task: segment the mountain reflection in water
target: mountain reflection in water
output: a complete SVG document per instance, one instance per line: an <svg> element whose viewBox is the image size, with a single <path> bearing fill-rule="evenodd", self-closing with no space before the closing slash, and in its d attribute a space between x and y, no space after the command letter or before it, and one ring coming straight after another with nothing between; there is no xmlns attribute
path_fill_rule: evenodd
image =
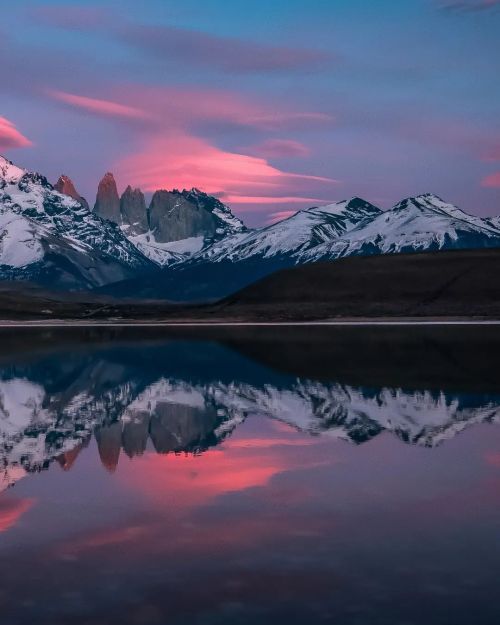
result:
<svg viewBox="0 0 500 625"><path fill-rule="evenodd" d="M321 381L277 372L222 345L207 341L192 343L181 340L172 340L161 344L99 345L93 349L43 354L24 364L0 366L0 426L3 487L11 485L24 474L45 469L55 459L68 470L94 432L103 465L112 472L117 466L121 450L130 458L145 453L149 440L157 453L201 453L225 439L250 415L259 415L282 422L311 435L320 434L361 444L386 431L409 444L435 446L473 424L500 421L500 392L462 392L458 390L355 386L337 381Z"/></svg>
<svg viewBox="0 0 500 625"><path fill-rule="evenodd" d="M494 329L403 329L211 330L33 330L3 334L0 350L0 552L11 564L0 597L5 623L185 623L422 623L497 623L498 612L489 599L500 563L496 537L500 528L500 384L495 368L500 332Z"/></svg>

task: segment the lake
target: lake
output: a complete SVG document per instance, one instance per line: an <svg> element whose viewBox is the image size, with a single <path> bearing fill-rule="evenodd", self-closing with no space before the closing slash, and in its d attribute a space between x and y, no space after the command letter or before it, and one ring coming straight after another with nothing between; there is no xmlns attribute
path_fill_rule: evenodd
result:
<svg viewBox="0 0 500 625"><path fill-rule="evenodd" d="M211 624L468 625L500 623L497 595L500 570L500 327L415 327L304 328L21 328L0 330L0 556L2 564L0 611L2 625Z"/></svg>

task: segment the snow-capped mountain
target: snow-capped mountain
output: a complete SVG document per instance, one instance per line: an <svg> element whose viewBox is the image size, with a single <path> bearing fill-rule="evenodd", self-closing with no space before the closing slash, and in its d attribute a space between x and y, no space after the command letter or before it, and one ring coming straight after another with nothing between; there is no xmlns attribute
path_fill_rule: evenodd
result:
<svg viewBox="0 0 500 625"><path fill-rule="evenodd" d="M154 268L153 264L123 235L117 226L101 218L77 201L60 193L40 174L27 172L0 156L0 277L29 279L44 282L54 286L73 288L88 288L135 276L139 272Z"/></svg>
<svg viewBox="0 0 500 625"><path fill-rule="evenodd" d="M239 261L257 257L264 259L294 257L319 245L335 240L361 222L379 215L383 211L358 197L349 200L321 207L316 207L301 211L286 219L265 228L252 231L239 233L214 244L194 257L196 261L220 262L225 260Z"/></svg>
<svg viewBox="0 0 500 625"><path fill-rule="evenodd" d="M120 198L113 174L108 171L99 183L94 208L95 213L117 224L132 243L147 257L159 266L166 266L182 262L215 242L232 235L246 230L244 224L234 216L229 208L217 199L195 188L181 191L175 189L170 191L162 189L155 191L148 206L142 189L127 186ZM66 188L73 190L74 186L71 182Z"/></svg>
<svg viewBox="0 0 500 625"><path fill-rule="evenodd" d="M470 215L432 194L426 195L405 199L388 211L384 211L359 198L300 211L287 219L262 229L240 234L215 243L193 257L192 262L239 262L251 259L281 259L293 264L331 259L357 254L392 253L469 248L500 247L500 229L494 219L484 219Z"/></svg>
<svg viewBox="0 0 500 625"><path fill-rule="evenodd" d="M128 187L120 198L112 173L108 172L100 182L94 210L90 210L66 175L57 181L58 192L42 175L27 172L0 157L0 278L29 280L53 287L90 288L119 283L109 291L117 295L140 296L143 284L150 297L184 300L222 297L276 270L294 265L357 255L388 254L455 249L500 247L500 217L482 218L471 215L431 194L404 199L387 212L359 198L303 210L288 218L267 227L250 230L218 199L194 188L190 190L156 191L148 207L142 190Z"/></svg>
<svg viewBox="0 0 500 625"><path fill-rule="evenodd" d="M138 283L112 286L108 293L120 296L143 291L149 296L181 301L203 301L223 298L276 271L300 264L330 260L355 255L392 254L444 250L500 247L500 224L497 218L482 218L470 215L432 194L427 194L401 201L387 212L359 198L303 210L286 219L264 228L237 232L226 236L186 258L174 259L162 275L161 283L155 278Z"/></svg>
<svg viewBox="0 0 500 625"><path fill-rule="evenodd" d="M489 220L469 215L456 207L431 194L427 194L413 198L409 198L400 202L391 210L381 213L370 220L361 221L343 235L332 241L324 243L297 255L297 262L305 262L363 254L383 254L454 249L500 247L500 230Z"/></svg>
<svg viewBox="0 0 500 625"><path fill-rule="evenodd" d="M123 231L142 253L160 266L165 266L184 261L218 241L224 240L233 235L247 231L243 222L233 215L230 209L216 198L194 188L190 190L156 191L149 206L144 214L145 220L139 221L138 212L142 217L143 209L135 209L133 220L127 219L123 211L124 197L129 191L127 190L121 199L122 213L121 222ZM135 193L141 193L138 189Z"/></svg>

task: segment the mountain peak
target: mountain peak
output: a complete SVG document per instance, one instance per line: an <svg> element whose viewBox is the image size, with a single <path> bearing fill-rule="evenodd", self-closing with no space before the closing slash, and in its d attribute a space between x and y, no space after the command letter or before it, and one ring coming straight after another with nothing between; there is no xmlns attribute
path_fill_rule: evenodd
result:
<svg viewBox="0 0 500 625"><path fill-rule="evenodd" d="M427 192L428 193L421 194L412 199L419 200L424 200L431 201L436 200L440 202L444 201L437 195L433 193Z"/></svg>
<svg viewBox="0 0 500 625"><path fill-rule="evenodd" d="M88 203L85 198L82 197L75 188L74 184L69 176L62 174L54 185L54 189L60 193L64 195L68 196L76 200L83 206L88 209L89 207Z"/></svg>
<svg viewBox="0 0 500 625"><path fill-rule="evenodd" d="M20 168L13 164L11 161L0 155L0 177L4 179L6 182L11 183L17 182L21 178L27 173L26 170Z"/></svg>
<svg viewBox="0 0 500 625"><path fill-rule="evenodd" d="M354 197L349 200L345 200L322 206L313 207L305 210L311 212L317 212L328 213L334 215L344 215L347 213L358 213L363 216L373 216L383 212L379 208L359 197Z"/></svg>
<svg viewBox="0 0 500 625"><path fill-rule="evenodd" d="M116 223L120 223L120 199L118 193L116 182L114 176L111 172L107 172L103 177L99 183L94 210L100 217L110 220Z"/></svg>
<svg viewBox="0 0 500 625"><path fill-rule="evenodd" d="M120 198L120 211L122 227L128 236L140 235L146 233L149 229L147 211L144 195L140 188L133 188L129 184Z"/></svg>
<svg viewBox="0 0 500 625"><path fill-rule="evenodd" d="M434 193L425 193L417 196L407 197L396 204L393 209L397 212L413 206L419 209L443 210L448 213L451 210L459 210L451 204L446 202Z"/></svg>
<svg viewBox="0 0 500 625"><path fill-rule="evenodd" d="M354 196L346 202L349 205L356 205L361 204L365 205L370 204L369 202L358 196Z"/></svg>
<svg viewBox="0 0 500 625"><path fill-rule="evenodd" d="M129 184L122 195L123 198L123 195L137 195L142 194L142 190L138 187L133 187Z"/></svg>
<svg viewBox="0 0 500 625"><path fill-rule="evenodd" d="M0 272L0 277L40 281L54 287L73 288L87 288L127 278L152 265L120 231L116 226L100 219L83 206L83 202L58 191L40 174L22 170L3 158L0 162L0 228L2 235L0 245L0 266L7 267ZM66 175L57 182L62 185L79 195Z"/></svg>
<svg viewBox="0 0 500 625"><path fill-rule="evenodd" d="M74 185L71 179L67 176L63 174L64 175L60 175L57 181L54 185L54 189L59 192L63 194L77 199L78 194Z"/></svg>

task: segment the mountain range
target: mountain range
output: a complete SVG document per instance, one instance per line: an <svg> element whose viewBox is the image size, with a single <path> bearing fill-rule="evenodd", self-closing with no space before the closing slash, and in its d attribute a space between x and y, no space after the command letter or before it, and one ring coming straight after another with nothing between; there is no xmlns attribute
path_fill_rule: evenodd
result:
<svg viewBox="0 0 500 625"><path fill-rule="evenodd" d="M148 297L178 300L203 300L223 297L274 271L296 265L360 255L392 254L457 249L500 248L500 217L482 218L471 215L431 194L404 199L389 210L383 210L360 198L302 210L287 219L263 228L249 229L221 201L198 190L156 190L148 206L141 190L128 186L120 198L113 174L107 173L99 183L93 210L67 176L61 176L53 186L42 175L29 172L0 157L0 279L25 280L67 290L98 289L102 292L118 296Z"/></svg>

